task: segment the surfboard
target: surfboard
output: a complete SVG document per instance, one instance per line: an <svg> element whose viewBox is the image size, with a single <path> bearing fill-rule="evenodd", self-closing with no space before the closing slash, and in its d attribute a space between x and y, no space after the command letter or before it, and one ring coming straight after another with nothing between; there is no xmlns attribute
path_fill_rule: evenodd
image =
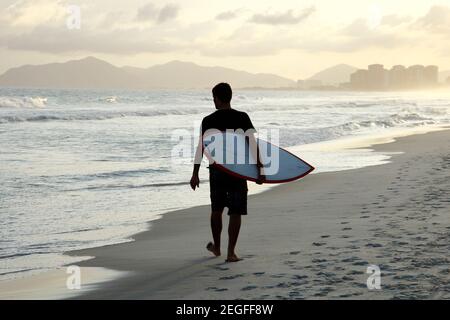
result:
<svg viewBox="0 0 450 320"><path fill-rule="evenodd" d="M256 153L251 151L249 140L245 135L233 132L218 132L203 136L203 151L211 164L214 163L214 166L234 176L251 181L256 181L258 177L258 170L255 157ZM282 148L262 139L256 138L259 149L261 162L263 163L264 167L265 178L264 183L284 183L296 180L301 178L312 172L315 168L311 165L297 156Z"/></svg>

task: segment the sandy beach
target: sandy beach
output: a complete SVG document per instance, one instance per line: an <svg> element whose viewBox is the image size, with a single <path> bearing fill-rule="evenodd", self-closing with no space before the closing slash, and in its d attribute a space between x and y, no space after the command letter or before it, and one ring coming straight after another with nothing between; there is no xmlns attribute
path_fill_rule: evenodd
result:
<svg viewBox="0 0 450 320"><path fill-rule="evenodd" d="M84 299L450 299L450 272L448 254L450 247L450 130L398 138L395 142L371 146L375 151L395 152L390 163L348 171L314 174L296 182L285 184L249 198L249 215L244 218L237 251L244 260L238 263L224 263L225 257L212 257L204 247L211 238L209 224L209 206L200 206L165 214L162 219L152 222L149 230L134 236L133 242L73 252L67 254L96 257L78 264L83 268L98 267L127 272L125 276L105 283L77 297ZM381 290L368 290L366 282L370 274L366 273L368 265L377 265L381 271ZM222 242L222 252L226 249L228 217L224 215L224 228ZM208 188L206 183L200 187Z"/></svg>

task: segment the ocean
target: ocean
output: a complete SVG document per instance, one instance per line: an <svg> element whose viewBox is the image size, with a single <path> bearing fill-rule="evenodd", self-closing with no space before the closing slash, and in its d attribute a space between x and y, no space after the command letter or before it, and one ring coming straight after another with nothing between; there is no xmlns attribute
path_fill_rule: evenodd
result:
<svg viewBox="0 0 450 320"><path fill-rule="evenodd" d="M148 228L147 222L160 218L165 212L210 202L206 165L202 165L200 190L190 191L189 182L192 170L191 154L174 155L173 150L180 142L177 138L181 132L192 147L202 118L215 110L209 90L170 91L166 90L143 91L22 89L0 88L0 280L9 279L47 270L69 263L75 263L81 259L64 256L62 252L129 241L132 235ZM280 146L300 152L299 156L318 168L315 172L343 170L389 162L389 155L374 153L369 150L350 150L326 149L344 139L373 136L395 132L450 124L450 93L440 92L369 93L235 90L232 106L249 114L257 130L278 130ZM322 143L328 147L307 148ZM264 189L251 187L251 192L258 192Z"/></svg>

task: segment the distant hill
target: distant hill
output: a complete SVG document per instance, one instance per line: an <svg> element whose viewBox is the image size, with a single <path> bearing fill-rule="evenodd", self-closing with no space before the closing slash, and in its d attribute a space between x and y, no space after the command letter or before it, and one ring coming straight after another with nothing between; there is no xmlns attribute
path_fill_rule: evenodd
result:
<svg viewBox="0 0 450 320"><path fill-rule="evenodd" d="M311 77L306 80L317 80L321 81L325 85L334 85L342 83L349 82L350 80L350 74L359 69L355 67L345 64L339 64L323 70L317 73Z"/></svg>
<svg viewBox="0 0 450 320"><path fill-rule="evenodd" d="M135 82L135 78L125 71L106 62L92 57L88 57L81 60L75 60L62 63L55 63L40 65L27 65L10 69L0 76L0 85L5 86L19 86L40 87L63 88L117 88L129 85L130 83Z"/></svg>
<svg viewBox="0 0 450 320"><path fill-rule="evenodd" d="M215 84L222 81L229 82L235 88L253 87L272 88L294 87L296 83L292 80L277 75L260 73L256 74L220 67L206 67L187 62L175 61L147 68L125 67L120 68L94 57L88 57L83 59L70 61L63 63L55 63L35 66L27 65L10 69L0 76L0 86L17 86L63 88L87 88L156 89L181 89L210 88Z"/></svg>

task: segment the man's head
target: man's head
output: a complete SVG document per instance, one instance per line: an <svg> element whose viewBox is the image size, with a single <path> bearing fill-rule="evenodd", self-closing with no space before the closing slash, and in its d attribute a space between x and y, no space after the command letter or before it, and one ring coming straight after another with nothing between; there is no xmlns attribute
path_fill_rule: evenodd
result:
<svg viewBox="0 0 450 320"><path fill-rule="evenodd" d="M230 102L232 98L232 91L231 86L227 83L218 83L212 90L212 92L216 109L230 108Z"/></svg>

